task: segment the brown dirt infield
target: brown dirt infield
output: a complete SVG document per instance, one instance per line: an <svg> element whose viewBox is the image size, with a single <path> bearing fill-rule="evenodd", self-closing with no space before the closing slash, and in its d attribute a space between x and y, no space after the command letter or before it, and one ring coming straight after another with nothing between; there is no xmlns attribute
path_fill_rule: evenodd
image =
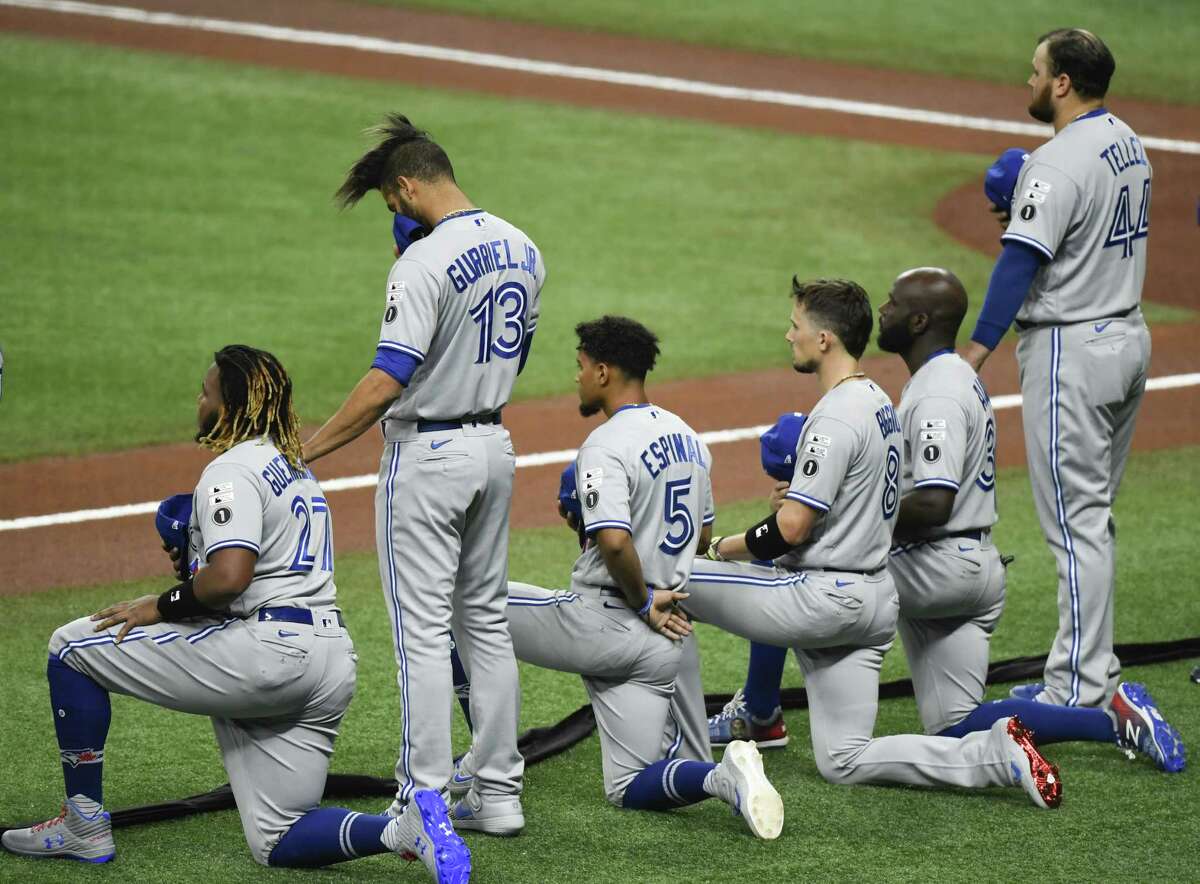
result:
<svg viewBox="0 0 1200 884"><path fill-rule="evenodd" d="M139 7L490 51L502 46L527 57L761 88L769 88L1020 120L1027 96L1023 86L1004 86L464 17L369 7L325 0L262 0L251 7L240 0L138 0ZM313 47L0 7L0 30L362 77L821 135L993 154L1008 146L1036 146L1033 139L666 93L330 48ZM0 519L158 499L191 487L209 455L185 443L77 458L53 458L0 466ZM0 595L131 579L166 573L150 517L144 516L0 534ZM769 423L783 410L808 410L818 397L814 380L793 374L780 333L780 369L652 385L653 400L682 414L700 431ZM1200 301L1195 288L1200 157L1152 153L1156 179L1152 248L1146 297L1195 309ZM520 453L573 448L595 422L579 419L573 395L510 406L504 416ZM1134 443L1140 450L1200 443L1200 387L1146 394ZM988 253L996 252L998 230L983 205L978 183L947 193L934 217L953 236ZM744 499L765 492L769 484L759 469L756 441L715 446L717 500ZM1144 134L1200 140L1200 108L1114 100L1113 109ZM559 465L518 470L513 509L514 528L553 524ZM334 492L339 550L373 549L373 490ZM1200 370L1193 343L1200 323L1155 329L1152 376ZM316 465L318 476L329 478L377 471L381 439L372 432ZM982 374L993 396L1018 392L1011 340L995 354ZM1000 465L1023 464L1019 411L999 412ZM906 371L897 358L868 359L866 370L896 398Z"/></svg>

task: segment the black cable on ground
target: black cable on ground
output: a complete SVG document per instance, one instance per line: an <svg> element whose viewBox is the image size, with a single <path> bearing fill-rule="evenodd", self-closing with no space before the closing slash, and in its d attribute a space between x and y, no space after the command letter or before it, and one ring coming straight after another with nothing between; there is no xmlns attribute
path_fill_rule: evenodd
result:
<svg viewBox="0 0 1200 884"><path fill-rule="evenodd" d="M576 710L554 725L530 729L519 737L518 746L527 766L557 755L589 736L596 727L591 707L587 705ZM209 792L165 802L113 811L111 817L114 828L174 819L199 813L235 808L235 802L229 785L225 784ZM1200 657L1200 636L1176 641L1116 645L1114 651L1124 666L1139 666ZM392 798L397 790L396 780L360 774L329 774L323 798L336 799L369 797ZM1016 658L989 664L987 684L1037 680L1041 675L1047 658L1043 655ZM880 684L880 699L900 698L914 695L910 678ZM793 688L782 691L782 706L786 709L803 709L809 706L804 688ZM732 694L705 694L706 705L710 714L718 713L731 698ZM36 823L20 823L0 828L22 828Z"/></svg>

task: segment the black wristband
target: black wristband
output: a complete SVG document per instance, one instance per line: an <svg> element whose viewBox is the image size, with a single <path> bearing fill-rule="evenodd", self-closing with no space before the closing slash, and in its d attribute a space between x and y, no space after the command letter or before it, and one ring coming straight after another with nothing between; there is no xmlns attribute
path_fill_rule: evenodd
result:
<svg viewBox="0 0 1200 884"><path fill-rule="evenodd" d="M178 620L214 614L215 611L204 606L195 597L193 579L189 579L161 593L157 601L157 608L164 621L173 622Z"/></svg>
<svg viewBox="0 0 1200 884"><path fill-rule="evenodd" d="M744 538L747 549L757 560L766 561L773 560L791 551L793 547L783 537L779 529L777 521L777 514L773 513L747 531Z"/></svg>

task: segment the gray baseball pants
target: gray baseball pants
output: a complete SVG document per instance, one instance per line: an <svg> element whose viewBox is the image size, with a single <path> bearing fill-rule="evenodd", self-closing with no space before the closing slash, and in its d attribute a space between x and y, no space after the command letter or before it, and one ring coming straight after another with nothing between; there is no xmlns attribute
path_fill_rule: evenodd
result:
<svg viewBox="0 0 1200 884"><path fill-rule="evenodd" d="M1003 609L1005 596L1005 569L987 531L981 540L951 537L893 548L887 567L895 582L899 601L898 628L910 668L917 705L926 734L935 734L962 720L979 705L985 692L990 639Z"/></svg>
<svg viewBox="0 0 1200 884"><path fill-rule="evenodd" d="M811 737L817 769L827 781L840 784L899 783L911 785L981 787L991 785L1013 785L1004 738L995 731L974 732L960 739L920 735L872 736L877 712L879 675L884 655L892 643L899 611L895 583L886 570L871 576L853 572L796 572L746 563L697 560L687 587L690 596L682 606L697 619L754 641L794 649L804 675L810 714ZM680 691L703 692L701 684L694 682L677 686Z"/></svg>
<svg viewBox="0 0 1200 884"><path fill-rule="evenodd" d="M49 652L109 691L127 695L178 711L210 716L250 849L256 861L266 865L270 852L295 821L320 804L339 723L354 694L357 658L352 643L344 627L323 628L301 623L260 621L254 615L246 620L228 617L137 627L118 646L112 642L120 628L94 633L94 622L85 617L58 628L50 639ZM313 609L319 624L321 612L334 609Z"/></svg>
<svg viewBox="0 0 1200 884"><path fill-rule="evenodd" d="M473 687L470 697L477 789L482 796L519 794L524 764L516 746L520 696L518 674L506 618L508 529L515 456L508 431L498 425L470 424L454 429L421 433L415 423L390 420L385 423L385 445L376 497L376 532L381 581L391 621L401 699L401 748L395 771L399 787L392 810L397 813L418 789L444 789L452 774L451 707L454 700L449 634L452 628L460 656Z"/></svg>
<svg viewBox="0 0 1200 884"><path fill-rule="evenodd" d="M552 591L524 583L509 582L508 615L514 650L519 659L546 668L581 674L599 729L605 795L611 803L620 806L629 783L648 766L669 756L711 761L703 701L691 706L693 720L698 707L700 721L679 719L685 714L673 705L676 678L685 655L685 642L673 642L650 629L625 602L619 590L577 586L570 591ZM693 638L687 653L698 679L699 670ZM698 735L703 722L703 743Z"/></svg>
<svg viewBox="0 0 1200 884"><path fill-rule="evenodd" d="M1044 670L1045 689L1040 698L1060 705L1105 706L1119 682L1120 662L1113 652L1113 620L1116 528L1111 512L1130 450L1136 417L1145 387L1151 352L1150 335L1139 309L1125 318L1028 329L1020 334L1018 348L1026 454L1037 515L1057 564L1059 624Z"/></svg>

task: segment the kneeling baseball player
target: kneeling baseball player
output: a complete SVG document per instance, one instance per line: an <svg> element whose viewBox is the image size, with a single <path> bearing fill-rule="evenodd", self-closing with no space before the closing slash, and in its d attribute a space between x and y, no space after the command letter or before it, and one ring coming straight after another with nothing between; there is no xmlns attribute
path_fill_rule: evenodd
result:
<svg viewBox="0 0 1200 884"><path fill-rule="evenodd" d="M677 415L648 402L643 381L659 353L656 336L642 325L626 318L608 316L577 326L580 410L585 417L603 411L608 420L591 433L577 455L576 478L587 545L573 567L570 591L554 591L510 581L507 612L516 657L540 666L582 675L599 727L606 797L615 805L626 808L664 810L718 797L732 806L758 838L775 839L783 828L783 802L762 772L761 759L753 743L731 743L720 766L711 762L701 698L693 707L692 737L673 702L675 682L681 666L698 668L690 625L674 606L687 595L673 590L687 580L697 547L707 545L713 514L709 449ZM450 789L463 796L450 811L455 827L504 835L517 826L482 805L472 788L471 753L457 765Z"/></svg>
<svg viewBox="0 0 1200 884"><path fill-rule="evenodd" d="M24 856L106 862L116 856L110 816L104 809L102 770L112 691L181 711L211 717L252 856L263 865L290 867L319 866L386 851L421 859L437 882L466 882L470 871L470 853L452 829L438 791L419 792L399 819L319 806L335 738L355 688L357 657L337 606L330 510L321 488L302 460L289 376L272 354L244 346L228 346L217 352L198 395L198 442L219 454L202 472L187 522L188 549L171 549L187 579L163 593L116 604L56 629L50 641L47 673L67 799L61 815L29 828L4 832L3 847Z"/></svg>
<svg viewBox="0 0 1200 884"><path fill-rule="evenodd" d="M823 394L804 425L792 481L779 508L743 534L712 538L705 561L693 566L685 608L695 618L767 645L794 649L806 679L814 760L823 778L836 784L891 783L977 787L996 785L1022 787L1037 807L1054 808L1062 799L1058 772L1035 748L1029 732L1015 716L999 719L986 731L959 738L912 735L873 737L881 662L893 642L899 610L896 585L887 568L894 524L899 510L904 445L900 422L886 394L860 370L858 361L871 335L871 303L860 285L844 280L792 281L793 306L787 336L796 372L816 374ZM678 690L703 693L699 681L680 682ZM773 562L764 567L748 560Z"/></svg>
<svg viewBox="0 0 1200 884"><path fill-rule="evenodd" d="M917 705L927 734L958 737L990 728L997 720L1015 715L1032 730L1038 746L1067 741L1106 742L1141 751L1168 773L1184 769L1184 745L1139 684L1121 683L1109 709L1065 706L1019 698L982 702L987 677L989 642L1004 605L1006 571L990 537L996 520L996 427L989 396L978 376L954 351L957 334L967 311L967 295L956 275L939 268L918 268L899 275L880 310L879 347L902 357L912 376L898 406L906 453L900 506L888 568L897 586L900 610L898 626L912 675ZM785 746L788 737L778 701L786 650L754 644L745 688L709 723L712 745L723 745L734 737ZM782 463L776 455L777 477L791 480L795 459ZM1020 151L1007 151L996 166L1015 156L1019 169ZM797 431L783 447L794 453L799 435ZM769 435L764 437L764 468L768 464Z"/></svg>

